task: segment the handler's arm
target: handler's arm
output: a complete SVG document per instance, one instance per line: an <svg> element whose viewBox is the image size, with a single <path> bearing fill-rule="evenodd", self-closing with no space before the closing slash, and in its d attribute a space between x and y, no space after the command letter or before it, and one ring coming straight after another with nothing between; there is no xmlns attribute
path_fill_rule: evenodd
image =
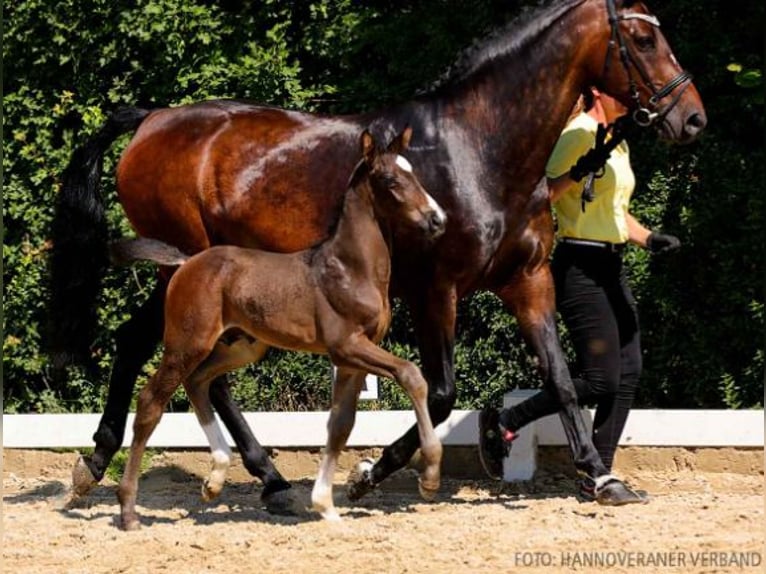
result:
<svg viewBox="0 0 766 574"><path fill-rule="evenodd" d="M647 241L651 231L645 227L631 214L627 212L626 219L628 230L629 241L645 248L647 247Z"/></svg>
<svg viewBox="0 0 766 574"><path fill-rule="evenodd" d="M555 178L547 178L548 187L549 187L551 203L555 203L560 197L568 191L578 186L576 185L578 184L569 177L569 172L567 172Z"/></svg>

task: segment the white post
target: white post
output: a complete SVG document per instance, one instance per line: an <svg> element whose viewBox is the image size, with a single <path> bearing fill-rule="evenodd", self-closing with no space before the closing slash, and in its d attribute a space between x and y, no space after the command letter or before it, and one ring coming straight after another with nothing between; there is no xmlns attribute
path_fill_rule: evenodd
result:
<svg viewBox="0 0 766 574"><path fill-rule="evenodd" d="M365 378L365 386L360 390L359 400L379 400L379 395L378 378L376 375L368 373ZM337 368L331 364L332 368L332 379L335 380L335 377Z"/></svg>
<svg viewBox="0 0 766 574"><path fill-rule="evenodd" d="M509 482L525 481L533 479L537 466L537 420L519 430L518 436L513 442L509 456L504 459L503 466L504 471L503 475L504 481ZM505 394L503 398L503 408L509 408L540 392L538 389L517 389Z"/></svg>

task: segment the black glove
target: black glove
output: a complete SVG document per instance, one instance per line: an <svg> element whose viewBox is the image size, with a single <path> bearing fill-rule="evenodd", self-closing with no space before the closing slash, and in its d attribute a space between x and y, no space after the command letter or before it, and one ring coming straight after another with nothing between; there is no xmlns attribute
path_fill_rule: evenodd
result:
<svg viewBox="0 0 766 574"><path fill-rule="evenodd" d="M679 239L672 235L653 232L648 237L646 243L647 249L654 254L659 254L677 250L681 244Z"/></svg>

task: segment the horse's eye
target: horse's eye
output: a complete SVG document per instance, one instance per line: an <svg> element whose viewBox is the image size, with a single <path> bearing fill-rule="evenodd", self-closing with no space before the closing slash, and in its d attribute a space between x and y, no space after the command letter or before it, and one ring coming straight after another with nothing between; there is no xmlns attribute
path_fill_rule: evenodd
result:
<svg viewBox="0 0 766 574"><path fill-rule="evenodd" d="M655 47L655 41L653 36L637 36L634 41L636 46L638 50L644 52L653 50Z"/></svg>
<svg viewBox="0 0 766 574"><path fill-rule="evenodd" d="M400 184L398 180L395 176L387 174L383 176L382 181L385 186L390 189L396 189L400 187Z"/></svg>

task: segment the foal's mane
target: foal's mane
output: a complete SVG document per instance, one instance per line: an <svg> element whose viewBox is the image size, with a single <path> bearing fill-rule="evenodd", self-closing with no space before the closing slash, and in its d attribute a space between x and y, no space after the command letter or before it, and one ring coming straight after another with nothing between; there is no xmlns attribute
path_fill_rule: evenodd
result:
<svg viewBox="0 0 766 574"><path fill-rule="evenodd" d="M511 56L522 51L544 31L565 14L586 0L545 0L536 6L525 6L520 14L504 25L478 40L460 53L455 61L437 81L420 93L423 94L455 84L471 76L497 58Z"/></svg>

